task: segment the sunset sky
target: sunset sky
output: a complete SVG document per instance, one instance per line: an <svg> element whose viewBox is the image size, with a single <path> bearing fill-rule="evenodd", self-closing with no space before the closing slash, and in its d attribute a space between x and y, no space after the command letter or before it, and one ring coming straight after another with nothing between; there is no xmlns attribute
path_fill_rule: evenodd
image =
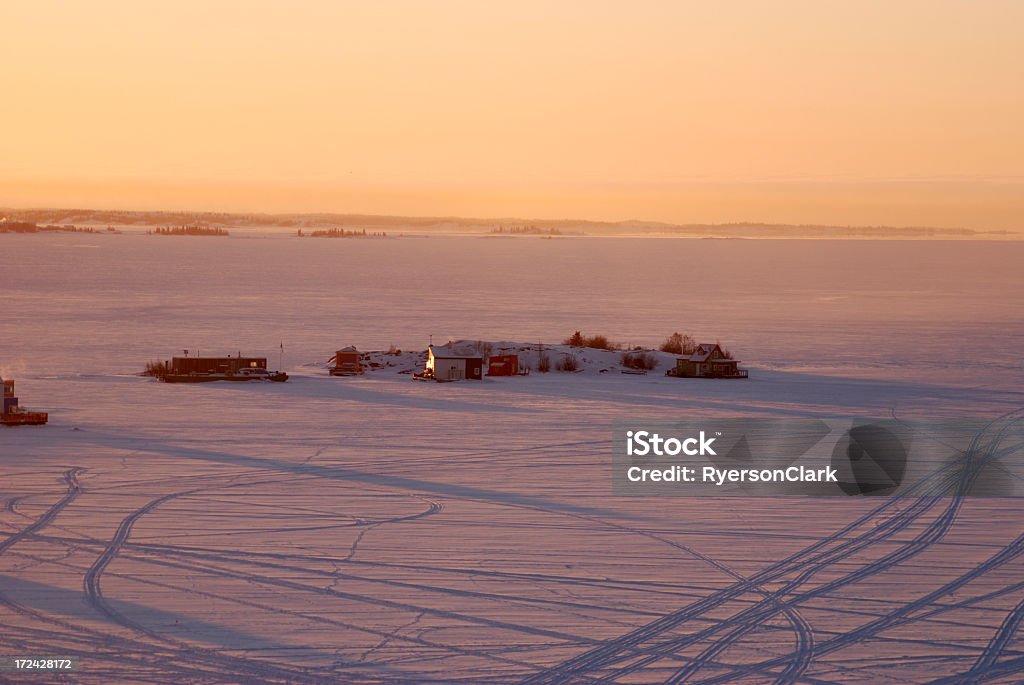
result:
<svg viewBox="0 0 1024 685"><path fill-rule="evenodd" d="M766 221L1024 228L1024 1L791 2L573 1L462 2L390 0L386 2L95 2L6 2L0 5L0 92L4 102L0 138L0 207L57 206L282 211L658 220L686 222Z"/></svg>

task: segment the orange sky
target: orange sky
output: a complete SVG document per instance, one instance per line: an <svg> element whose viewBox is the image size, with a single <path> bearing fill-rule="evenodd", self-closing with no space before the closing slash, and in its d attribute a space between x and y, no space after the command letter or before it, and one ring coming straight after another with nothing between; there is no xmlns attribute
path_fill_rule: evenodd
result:
<svg viewBox="0 0 1024 685"><path fill-rule="evenodd" d="M4 101L0 139L0 205L75 206L529 216L686 221L780 221L1024 228L1024 39L1024 3L1014 0L974 2L740 2L728 4L676 1L443 2L110 2L29 2L0 4L0 92Z"/></svg>

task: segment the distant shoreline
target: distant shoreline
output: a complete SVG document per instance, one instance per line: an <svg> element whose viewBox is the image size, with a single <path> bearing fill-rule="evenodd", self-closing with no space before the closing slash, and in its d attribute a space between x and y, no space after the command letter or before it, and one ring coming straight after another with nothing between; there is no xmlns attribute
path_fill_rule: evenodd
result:
<svg viewBox="0 0 1024 685"><path fill-rule="evenodd" d="M201 226L212 231L245 230L279 233L350 231L382 232L421 235L482 235L524 238L634 237L733 239L768 239L985 240L1014 241L1024 239L1024 232L918 226L854 226L778 224L751 222L716 224L676 224L648 221L607 222L583 220L544 220L509 218L431 217L325 213L302 213L280 214L78 209L0 209L0 220L60 226L73 226L97 231L116 230L152 230L159 226L182 225ZM0 233L8 233L0 222Z"/></svg>

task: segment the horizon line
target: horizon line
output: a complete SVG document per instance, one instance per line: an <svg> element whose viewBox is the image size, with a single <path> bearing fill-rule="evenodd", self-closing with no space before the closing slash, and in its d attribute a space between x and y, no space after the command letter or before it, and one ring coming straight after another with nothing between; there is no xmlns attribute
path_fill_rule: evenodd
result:
<svg viewBox="0 0 1024 685"><path fill-rule="evenodd" d="M7 213L30 213L34 212L145 215L190 215L196 217L231 217L304 218L331 217L376 220L428 222L436 223L451 222L478 225L500 224L504 222L529 222L541 224L559 224L590 225L614 228L632 226L654 228L658 227L684 229L699 228L762 228L827 229L859 229L909 231L932 231L944 233L997 234L1017 235L1021 232L1004 229L984 229L961 226L946 227L923 224L894 224L791 222L778 222L759 220L739 220L715 222L676 222L635 218L615 220L512 216L476 216L452 214L392 214L334 211L298 211L272 212L253 210L219 210L115 208L42 206L0 206L0 222L8 220Z"/></svg>

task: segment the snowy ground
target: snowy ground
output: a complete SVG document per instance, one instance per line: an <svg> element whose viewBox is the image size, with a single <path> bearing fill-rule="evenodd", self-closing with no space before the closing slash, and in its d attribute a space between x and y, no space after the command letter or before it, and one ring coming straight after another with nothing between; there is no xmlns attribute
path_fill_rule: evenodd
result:
<svg viewBox="0 0 1024 685"><path fill-rule="evenodd" d="M46 235L4 237L0 292L0 375L16 378L23 405L51 412L46 427L0 428L0 656L74 657L78 670L61 678L0 672L0 682L149 683L840 683L1021 682L1024 672L1023 507L1016 499L646 498L611 496L611 428L614 421L715 416L958 418L996 419L1024 407L1022 244L720 241L505 240L313 241L268 238L174 239ZM727 344L750 370L750 380L718 381L665 378L667 356L648 375L621 375L616 352L578 351L583 371L436 384L409 380L429 337L554 342L577 329L651 347L675 329ZM136 375L146 362L191 349L209 354L268 353L276 367L280 341L289 383L164 384ZM360 378L332 378L323 364L334 351L351 343L368 350L402 346L403 355L373 354L378 367ZM1008 422L1001 418L988 430L987 445ZM546 344L553 361L568 350Z"/></svg>
<svg viewBox="0 0 1024 685"><path fill-rule="evenodd" d="M976 667L1019 683L1023 644L1008 621L1024 612L1022 512L1014 500L826 501L796 498L720 502L704 499L639 500L609 497L610 418L711 414L784 416L847 415L921 417L964 403L982 415L999 415L1020 406L1020 394L759 371L748 381L717 382L599 372L615 363L616 354L586 351L588 371L441 384L415 383L399 371L415 363L417 353L373 358L400 362L358 378L331 378L315 362L297 369L287 384L166 385L136 376L50 379L67 402L46 430L5 430L2 454L0 601L5 655L73 656L80 661L73 682L595 682L925 682ZM72 407L73 397L88 389L92 402Z"/></svg>

